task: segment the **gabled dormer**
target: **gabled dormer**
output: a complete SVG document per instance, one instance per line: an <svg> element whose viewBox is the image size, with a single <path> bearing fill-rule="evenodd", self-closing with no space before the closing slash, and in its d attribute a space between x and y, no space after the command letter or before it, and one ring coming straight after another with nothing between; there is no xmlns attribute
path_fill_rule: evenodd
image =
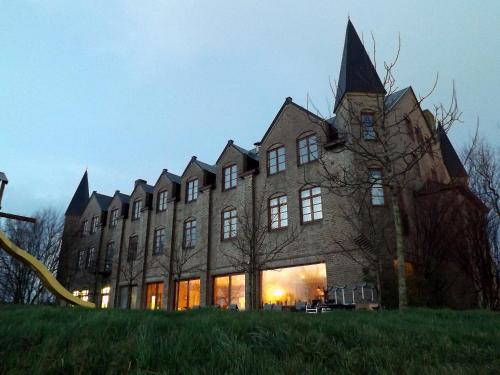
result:
<svg viewBox="0 0 500 375"><path fill-rule="evenodd" d="M89 199L87 204L84 209L81 216L81 230L83 235L92 234L97 233L101 226L106 225L107 214L109 206L112 200L112 197L106 195L100 194L95 191L94 190Z"/></svg>
<svg viewBox="0 0 500 375"><path fill-rule="evenodd" d="M166 210L167 203L172 200L179 200L181 181L181 177L170 172L166 169L163 170L156 182L154 186L153 199L153 206L156 212L161 212Z"/></svg>
<svg viewBox="0 0 500 375"><path fill-rule="evenodd" d="M217 172L217 180L221 190L224 191L230 190L237 187L239 176L253 170L256 170L259 166L257 150L247 150L235 144L233 140L229 140L216 162Z"/></svg>
<svg viewBox="0 0 500 375"><path fill-rule="evenodd" d="M122 193L118 189L114 195L109 206L108 211L108 223L110 228L115 228L119 219L121 218L125 219L128 217L129 203L130 196Z"/></svg>
<svg viewBox="0 0 500 375"><path fill-rule="evenodd" d="M131 221L139 220L143 211L152 208L152 204L154 188L153 186L147 184L147 181L142 179L137 179L135 182L133 191L130 195L129 202L129 217Z"/></svg>
<svg viewBox="0 0 500 375"><path fill-rule="evenodd" d="M207 164L198 160L196 156L193 156L184 171L181 178L181 200L185 203L190 203L195 202L198 198L199 191L207 188L214 187L216 182L216 176L217 170L216 166Z"/></svg>

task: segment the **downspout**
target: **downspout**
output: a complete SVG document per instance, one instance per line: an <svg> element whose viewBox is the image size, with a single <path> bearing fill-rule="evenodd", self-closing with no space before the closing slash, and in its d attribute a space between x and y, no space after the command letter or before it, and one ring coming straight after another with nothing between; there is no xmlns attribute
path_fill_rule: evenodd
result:
<svg viewBox="0 0 500 375"><path fill-rule="evenodd" d="M100 261L104 236L103 235L106 225L107 212L106 210L102 216L101 224L102 222L99 238L99 243L97 251L97 255L96 262L94 270L94 296L97 296L98 284L98 280L96 279L100 278ZM96 307L98 307L97 298L95 300Z"/></svg>
<svg viewBox="0 0 500 375"><path fill-rule="evenodd" d="M151 217L153 210L152 206L148 208L147 222L146 225L146 236L145 241L144 254L143 267L142 276L141 295L140 306L145 308L147 304L146 298L145 293L146 295L146 277L149 247L150 227L151 221Z"/></svg>
<svg viewBox="0 0 500 375"><path fill-rule="evenodd" d="M210 261L211 249L212 227L212 218L213 196L213 187L211 186L208 190L209 196L208 219L207 250L206 272L205 297L205 302L206 306L211 305L211 294L209 289L210 283Z"/></svg>
<svg viewBox="0 0 500 375"><path fill-rule="evenodd" d="M171 239L169 260L168 281L168 293L167 310L171 311L175 310L175 281L173 275L174 259L175 243L176 226L177 206L177 198L172 198L173 207L172 220L171 235Z"/></svg>
<svg viewBox="0 0 500 375"><path fill-rule="evenodd" d="M115 294L114 295L113 305L116 309L117 305L117 301L119 297L120 287L120 279L121 267L122 253L124 241L125 232L126 220L125 215L122 215L122 226L121 230L120 241L118 249L118 264L116 276Z"/></svg>

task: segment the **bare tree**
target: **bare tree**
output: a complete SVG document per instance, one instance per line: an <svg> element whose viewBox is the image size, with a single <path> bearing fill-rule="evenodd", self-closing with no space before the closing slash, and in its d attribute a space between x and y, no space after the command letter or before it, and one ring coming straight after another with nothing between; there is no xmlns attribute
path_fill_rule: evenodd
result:
<svg viewBox="0 0 500 375"><path fill-rule="evenodd" d="M245 200L237 210L237 234L231 241L233 246L227 250L220 250L237 272L241 272L247 274L249 283L250 299L249 303L246 303L246 308L253 311L259 307L257 295L258 276L260 271L265 268L282 254L287 247L297 239L299 231L297 226L288 222L287 229L278 235L271 235L270 230L270 221L279 220L277 216L271 214L268 209L268 192L265 185L260 195L253 201Z"/></svg>
<svg viewBox="0 0 500 375"><path fill-rule="evenodd" d="M476 283L480 292L482 305L493 308L500 308L500 148L494 146L479 137L477 129L475 136L468 146L462 152L465 167L468 173L470 190L481 200L487 211L486 218L470 218L476 224L469 227L467 233L472 243L471 250L474 254L463 254L462 261L466 263L466 255L470 256L467 267L476 278Z"/></svg>
<svg viewBox="0 0 500 375"><path fill-rule="evenodd" d="M4 230L7 235L14 243L34 256L39 260L53 273L57 272L63 225L62 216L53 209L47 208L35 213L36 224L16 221L7 221L4 226ZM34 271L28 267L2 252L0 256L0 299L5 302L12 303L33 304L53 301L53 297L49 294Z"/></svg>
<svg viewBox="0 0 500 375"><path fill-rule="evenodd" d="M402 115L393 110L395 94L398 90L394 73L400 50L399 46L393 62L384 62L383 89L379 94L345 94L335 111L335 120L333 124L329 116L323 116L317 111L321 120L310 118L323 128L326 138L330 140L328 145L329 152L324 152L319 156L322 172L317 181L306 181L326 187L330 192L345 198L362 197L370 200L370 192L375 183L381 185L387 194L387 199L382 202L392 219L392 225L394 242L393 246L397 261L397 275L399 307L403 309L408 305L405 269L406 246L403 234L403 218L402 197L414 189L419 163L426 155L435 156L438 150L439 132L447 132L460 118L454 87L449 107L441 104L435 106L434 113L422 111L422 102L431 96L437 83L423 96L418 96ZM362 114L368 107L371 117L365 120ZM382 175L378 177L373 174L373 168L379 169ZM333 94L337 96L337 84L331 85ZM343 156L335 157L336 153ZM434 123L436 118L438 126Z"/></svg>

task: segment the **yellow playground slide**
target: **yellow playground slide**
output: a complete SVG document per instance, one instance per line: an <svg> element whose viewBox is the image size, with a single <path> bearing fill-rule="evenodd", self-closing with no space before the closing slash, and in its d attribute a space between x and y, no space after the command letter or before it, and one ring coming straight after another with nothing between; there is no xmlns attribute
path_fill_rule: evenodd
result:
<svg viewBox="0 0 500 375"><path fill-rule="evenodd" d="M75 296L69 291L62 286L59 282L45 266L43 263L38 260L26 251L20 248L10 241L4 233L0 230L0 247L4 249L9 255L22 262L35 271L47 289L53 293L57 297L71 304L89 308L95 308L95 304L90 302L85 301Z"/></svg>

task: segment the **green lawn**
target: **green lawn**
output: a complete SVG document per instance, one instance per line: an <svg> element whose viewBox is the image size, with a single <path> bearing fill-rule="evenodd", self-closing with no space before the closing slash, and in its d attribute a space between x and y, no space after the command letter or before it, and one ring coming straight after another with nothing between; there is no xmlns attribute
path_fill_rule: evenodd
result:
<svg viewBox="0 0 500 375"><path fill-rule="evenodd" d="M120 373L143 374L268 374L395 373L500 374L500 314L482 311L461 312L445 310L411 310L401 313L394 311L372 312L342 311L319 315L273 312L240 313L219 311L197 311L178 313L108 310L89 310L73 308L8 306L0 304L0 374L113 374Z"/></svg>

